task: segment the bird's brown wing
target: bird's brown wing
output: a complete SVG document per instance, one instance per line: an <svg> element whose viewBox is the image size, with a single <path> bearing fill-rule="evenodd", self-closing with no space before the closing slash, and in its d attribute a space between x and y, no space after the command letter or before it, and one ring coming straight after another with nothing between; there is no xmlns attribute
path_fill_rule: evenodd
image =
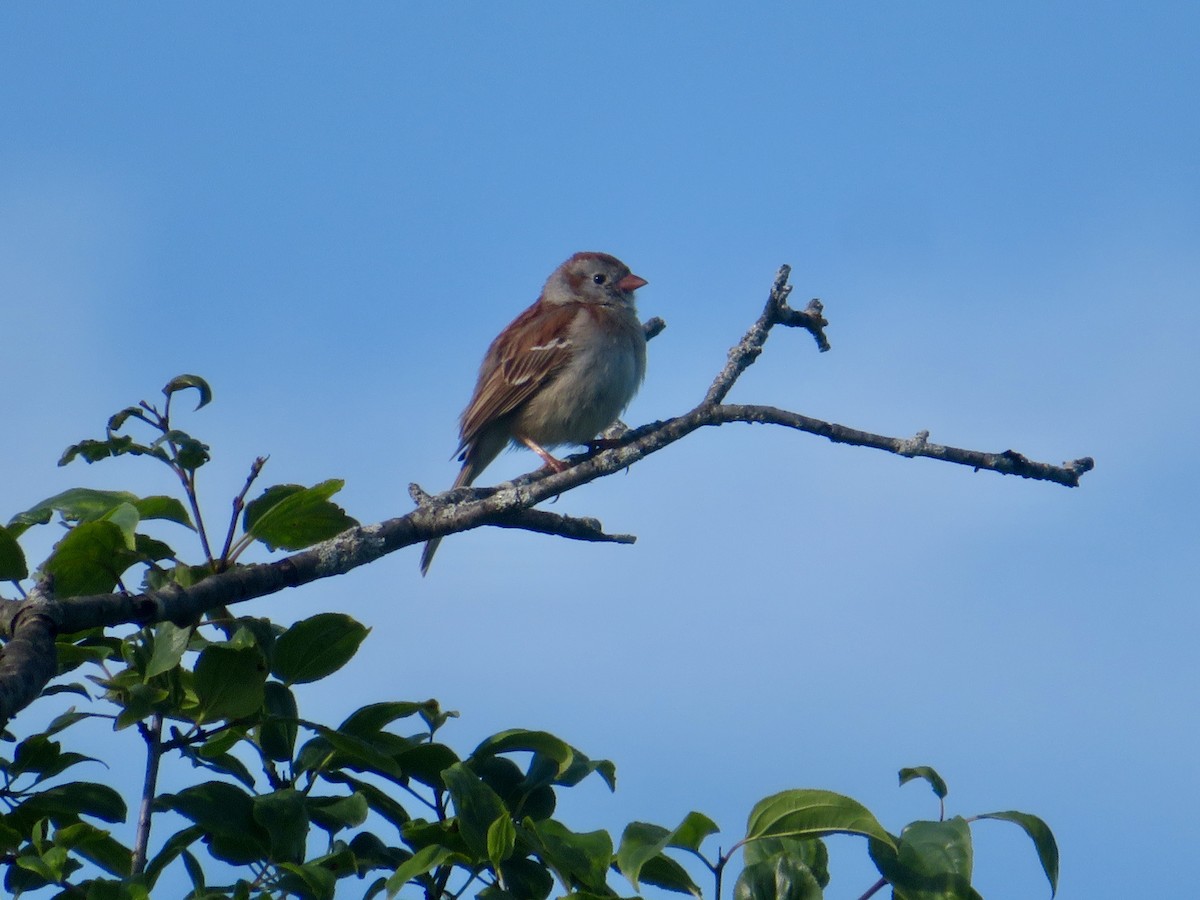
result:
<svg viewBox="0 0 1200 900"><path fill-rule="evenodd" d="M571 323L579 311L579 305L572 303L552 305L539 301L525 311L493 341L484 358L473 397L460 418L460 451L470 448L488 426L515 411L550 380L569 360L572 350L568 336Z"/></svg>

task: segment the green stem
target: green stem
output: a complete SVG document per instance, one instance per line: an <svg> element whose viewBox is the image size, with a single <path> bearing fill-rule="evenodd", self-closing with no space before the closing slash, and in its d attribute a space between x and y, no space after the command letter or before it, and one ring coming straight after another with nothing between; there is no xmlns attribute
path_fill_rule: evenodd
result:
<svg viewBox="0 0 1200 900"><path fill-rule="evenodd" d="M867 900L889 883L886 878L881 877L876 883L863 894L861 896L858 900Z"/></svg>
<svg viewBox="0 0 1200 900"><path fill-rule="evenodd" d="M210 565L214 564L214 559L208 539L207 533L201 516L195 484L195 471L181 470L185 491L194 516L197 529L205 556ZM174 455L176 451L172 443L172 451Z"/></svg>
<svg viewBox="0 0 1200 900"><path fill-rule="evenodd" d="M245 497L267 461L267 457L257 457L251 467L250 473L244 486L233 502L233 509L227 534L220 559L220 563L224 566L232 563L231 550L233 546L238 520L245 508Z"/></svg>
<svg viewBox="0 0 1200 900"><path fill-rule="evenodd" d="M158 772L162 753L162 736L163 718L161 714L156 713L151 716L151 725L142 732L147 744L147 759L142 794L139 809L135 843L131 866L131 875L143 874L147 859L147 851L151 824L152 808L155 795Z"/></svg>

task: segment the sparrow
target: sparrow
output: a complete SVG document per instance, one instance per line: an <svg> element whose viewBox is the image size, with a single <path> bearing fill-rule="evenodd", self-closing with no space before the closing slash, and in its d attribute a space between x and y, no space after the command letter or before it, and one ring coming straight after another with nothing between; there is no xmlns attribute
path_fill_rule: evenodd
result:
<svg viewBox="0 0 1200 900"><path fill-rule="evenodd" d="M606 253L579 251L551 273L538 299L495 337L483 358L474 392L460 419L460 441L456 454L462 465L452 489L470 485L507 445L528 447L557 473L569 467L548 452L547 447L589 443L618 419L643 382L646 362L646 340L635 307L634 291L648 283L618 259ZM436 537L425 544L420 563L422 575L427 572L441 539Z"/></svg>

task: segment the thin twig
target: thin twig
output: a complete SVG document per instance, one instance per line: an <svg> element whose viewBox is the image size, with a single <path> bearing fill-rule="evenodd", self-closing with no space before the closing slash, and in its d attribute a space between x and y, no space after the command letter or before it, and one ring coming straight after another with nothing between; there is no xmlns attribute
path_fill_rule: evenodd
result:
<svg viewBox="0 0 1200 900"><path fill-rule="evenodd" d="M223 547L219 562L222 567L231 563L230 552L233 543L239 517L245 508L245 498L254 482L261 472L269 457L261 456L255 459L251 466L250 472L243 487L232 503L233 507L229 527Z"/></svg>
<svg viewBox="0 0 1200 900"><path fill-rule="evenodd" d="M514 511L503 518L496 520L493 524L499 527L517 529L587 542L604 542L626 544L636 543L636 536L627 534L610 534L603 531L602 525L597 519L589 517L572 517L536 509L523 509Z"/></svg>
<svg viewBox="0 0 1200 900"><path fill-rule="evenodd" d="M718 846L718 858L716 864L711 867L714 877L714 900L721 900L723 872L726 865L738 847L736 846L727 854L722 853Z"/></svg>
<svg viewBox="0 0 1200 900"><path fill-rule="evenodd" d="M199 505L195 481L195 469L187 470L178 464L178 448L170 441L172 455L175 459L173 466L177 469L194 516L197 530L206 560L211 565L215 564Z"/></svg>
<svg viewBox="0 0 1200 900"><path fill-rule="evenodd" d="M888 884L887 878L881 878L876 883L863 894L860 896L859 900L867 900Z"/></svg>
<svg viewBox="0 0 1200 900"><path fill-rule="evenodd" d="M131 875L140 875L144 870L147 859L147 851L152 819L152 811L156 790L158 773L162 752L162 737L163 718L160 713L154 713L151 717L150 725L142 731L147 747L147 758L142 792L139 809L131 867Z"/></svg>
<svg viewBox="0 0 1200 900"><path fill-rule="evenodd" d="M829 323L822 317L823 307L818 299L811 300L806 311L799 312L790 308L786 301L792 289L787 282L791 269L784 264L779 269L760 317L748 330L741 340L729 350L726 365L713 381L701 406L721 403L739 377L761 354L770 331L776 323L794 327L802 327L812 332L822 353L831 347L822 330Z"/></svg>

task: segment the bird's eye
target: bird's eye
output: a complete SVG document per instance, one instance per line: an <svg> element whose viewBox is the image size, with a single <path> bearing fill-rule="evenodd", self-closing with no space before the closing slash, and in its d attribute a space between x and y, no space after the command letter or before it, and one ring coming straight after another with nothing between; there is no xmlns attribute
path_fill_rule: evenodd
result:
<svg viewBox="0 0 1200 900"><path fill-rule="evenodd" d="M593 282L598 285L602 285L607 281L606 276L602 273L598 273L593 276Z"/></svg>

